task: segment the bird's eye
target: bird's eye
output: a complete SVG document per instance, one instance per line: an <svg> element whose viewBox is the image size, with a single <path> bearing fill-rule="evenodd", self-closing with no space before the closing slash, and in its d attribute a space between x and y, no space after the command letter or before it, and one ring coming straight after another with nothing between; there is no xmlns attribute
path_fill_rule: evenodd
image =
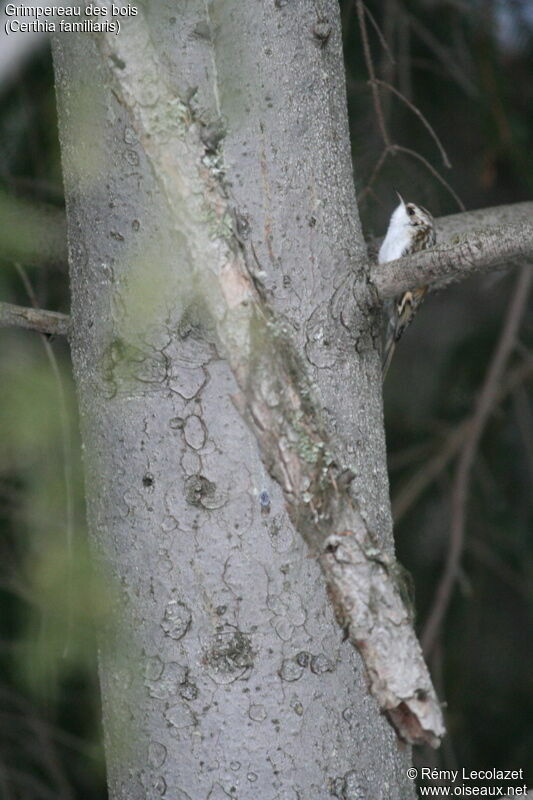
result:
<svg viewBox="0 0 533 800"><path fill-rule="evenodd" d="M409 216L415 215L414 214L415 212L413 207L409 206L407 206L406 209Z"/></svg>

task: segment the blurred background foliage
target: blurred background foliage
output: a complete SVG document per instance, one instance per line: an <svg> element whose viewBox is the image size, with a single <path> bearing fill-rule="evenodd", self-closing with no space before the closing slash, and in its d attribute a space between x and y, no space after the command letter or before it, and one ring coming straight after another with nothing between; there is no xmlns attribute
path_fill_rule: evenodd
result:
<svg viewBox="0 0 533 800"><path fill-rule="evenodd" d="M101 739L94 631L106 618L106 595L89 567L85 539L83 498L76 411L68 349L65 343L25 331L1 330L0 355L0 798L103 799L106 795ZM356 182L364 228L369 237L382 235L395 202L394 188L439 216L457 211L530 199L533 187L533 3L526 0L367 0L364 17L385 126L379 125L361 43L360 21L354 0L341 0L351 129ZM465 545L451 602L429 658L434 678L446 706L450 734L439 752L416 752L419 763L447 768L523 768L533 748L530 670L530 589L533 465L533 419L530 401L532 317L524 316L473 465L467 504ZM398 349L385 386L386 423L399 558L414 575L420 631L429 616L450 543L450 507L457 466L478 396L493 358L517 278L515 269L465 282L428 298ZM0 85L0 300L69 311L63 199L51 57L44 44ZM444 157L419 113L428 121L448 155ZM383 128L390 145L385 157Z"/></svg>
<svg viewBox="0 0 533 800"><path fill-rule="evenodd" d="M76 405L67 343L29 332L5 329L0 331L0 700L0 799L45 798L64 799L106 797L96 660L95 628L105 616L108 596L91 571L87 551ZM66 312L69 306L64 208L51 56L44 42L9 82L0 83L0 300L28 306L32 304Z"/></svg>

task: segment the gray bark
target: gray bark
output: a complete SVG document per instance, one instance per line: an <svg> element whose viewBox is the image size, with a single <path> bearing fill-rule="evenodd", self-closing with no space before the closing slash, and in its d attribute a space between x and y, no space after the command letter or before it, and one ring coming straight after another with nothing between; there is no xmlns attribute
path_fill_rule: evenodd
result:
<svg viewBox="0 0 533 800"><path fill-rule="evenodd" d="M188 104L161 82L160 61L143 20L121 39L111 35L99 40L99 45L113 72L115 96L129 113L169 209L183 255L174 270L188 292L194 285L201 302L206 323L213 329L239 387L234 401L254 432L265 466L282 488L290 520L319 557L338 618L351 641L362 654L370 680L370 689L408 743L429 741L436 747L443 732L442 715L409 620L411 615L402 598L400 571L359 511L358 500L347 488L355 475L322 423L322 410L286 320L269 306L264 285L259 280L257 255L253 267L247 263L240 234L234 232L230 222L237 218L225 172L222 151L205 137L209 127ZM373 297L365 298L365 286L360 280L357 295L359 305L373 303ZM157 103L143 101L147 87L157 87Z"/></svg>
<svg viewBox="0 0 533 800"><path fill-rule="evenodd" d="M317 565L290 524L279 488L268 478L258 456L256 443L231 402L236 384L190 286L180 278L189 258L125 107L113 91L112 71L90 37L67 35L54 43L68 217L72 295L71 338L85 449L89 525L97 550L121 589L119 632L102 645L101 676L111 797L274 798L410 798L415 792L405 773L410 757L371 696L359 654L341 640ZM377 323L365 299L367 265L351 177L338 14L335 0L313 7L306 2L262 4L232 0L216 3L209 20L204 2L160 3L148 12L152 37L165 71L161 78L180 97L188 97L216 151L218 122L224 122L224 168L248 260L257 264L271 304L285 319L306 358L332 437L355 475L354 487L365 523L390 552L392 544L381 400ZM158 85L146 85L145 106L158 103ZM86 116L91 126L75 124Z"/></svg>

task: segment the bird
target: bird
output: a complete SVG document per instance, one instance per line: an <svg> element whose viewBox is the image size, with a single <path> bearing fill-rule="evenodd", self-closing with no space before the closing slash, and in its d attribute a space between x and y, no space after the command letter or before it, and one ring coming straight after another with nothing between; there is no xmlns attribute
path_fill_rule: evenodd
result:
<svg viewBox="0 0 533 800"><path fill-rule="evenodd" d="M435 224L432 215L424 208L411 202L405 202L400 194L396 192L400 202L392 214L386 235L381 245L378 256L378 263L382 264L434 246L436 242ZM404 292L386 305L385 310L388 316L384 339L382 366L382 377L384 381L391 362L396 345L416 313L426 294L428 287L422 286Z"/></svg>

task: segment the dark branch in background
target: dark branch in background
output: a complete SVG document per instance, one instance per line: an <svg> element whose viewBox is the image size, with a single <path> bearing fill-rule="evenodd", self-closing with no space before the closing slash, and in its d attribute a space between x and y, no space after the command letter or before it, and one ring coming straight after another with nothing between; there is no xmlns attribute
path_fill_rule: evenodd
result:
<svg viewBox="0 0 533 800"><path fill-rule="evenodd" d="M392 503L393 518L396 526L409 510L417 501L423 493L458 455L465 441L469 437L474 418L470 416L454 427L445 438L438 450L410 477L393 498ZM533 376L533 363L526 361L509 371L502 384L491 409L493 411L503 399L511 393L516 392L527 380ZM392 455L391 462L395 460Z"/></svg>
<svg viewBox="0 0 533 800"><path fill-rule="evenodd" d="M374 29L379 39L380 43L386 54L388 58L390 63L394 65L396 63L388 44L386 39L381 30L375 18L368 8L366 4L363 4L365 13Z"/></svg>
<svg viewBox="0 0 533 800"><path fill-rule="evenodd" d="M441 625L449 605L453 588L458 574L464 543L467 498L469 492L471 472L482 435L498 393L507 362L515 346L517 333L526 307L532 280L532 268L527 266L522 268L518 276L513 296L502 328L501 335L479 396L469 432L464 442L458 463L452 490L450 539L449 550L443 574L436 593L434 602L422 634L423 649L426 655L430 653L435 643Z"/></svg>
<svg viewBox="0 0 533 800"><path fill-rule="evenodd" d="M58 405L61 433L61 439L63 458L63 474L65 493L65 520L68 572L65 603L67 612L67 632L63 655L66 656L70 643L73 621L73 588L72 584L74 559L73 553L74 533L74 501L73 478L73 457L71 435L65 388L60 367L51 343L47 336L41 333L41 341L55 380L58 397ZM34 311L39 311L37 297L26 271L19 263L14 265L26 290ZM68 326L70 320L66 318Z"/></svg>
<svg viewBox="0 0 533 800"><path fill-rule="evenodd" d="M28 62L40 51L49 46L48 34L25 32L3 36L0 51L0 93L10 87Z"/></svg>
<svg viewBox="0 0 533 800"><path fill-rule="evenodd" d="M0 218L2 226L2 237L0 243L0 256L27 264L37 264L50 263L56 265L66 265L68 260L66 230L66 219L64 210L44 203L31 202L21 197L9 194L0 188Z"/></svg>
<svg viewBox="0 0 533 800"><path fill-rule="evenodd" d="M461 210L461 211L465 211L466 209L462 201L452 187L432 165L429 161L416 151L401 145L393 145L388 149L393 153L402 153L411 157L422 163L431 174L435 177L454 199Z"/></svg>
<svg viewBox="0 0 533 800"><path fill-rule="evenodd" d="M23 176L2 175L2 181L9 190L13 193L12 198L23 196L29 197L38 204L47 204L49 208L59 209L64 203L64 193L61 185L51 181ZM63 250L64 260L65 267L67 255L65 246ZM60 216L64 216L62 211Z"/></svg>
<svg viewBox="0 0 533 800"><path fill-rule="evenodd" d="M452 77L465 93L468 96L472 98L479 96L479 90L468 78L458 64L454 52L445 46L413 15L406 15L410 27L419 38L434 54L441 63L445 71Z"/></svg>
<svg viewBox="0 0 533 800"><path fill-rule="evenodd" d="M69 316L61 313L41 309L25 307L3 302L0 302L0 327L18 327L36 331L43 334L69 336L70 320Z"/></svg>
<svg viewBox="0 0 533 800"><path fill-rule="evenodd" d="M391 146L391 140L385 122L379 90L379 86L375 75L375 71L370 49L365 19L365 9L362 0L356 0L358 18L365 60L370 79L370 84L373 96L374 108L379 129L386 149Z"/></svg>
<svg viewBox="0 0 533 800"><path fill-rule="evenodd" d="M396 96L419 118L430 134L435 142L440 153L444 164L447 168L451 168L451 164L449 160L446 152L438 136L426 118L418 108L396 88L385 81L378 79L374 79L374 82L379 86L385 88Z"/></svg>
<svg viewBox="0 0 533 800"><path fill-rule="evenodd" d="M451 164L446 152L435 131L421 111L400 91L388 81L377 79L371 52L365 18L365 12L374 28L382 45L385 49L391 61L394 62L394 58L376 21L370 14L361 0L356 0L356 6L365 62L372 94L375 116L384 146L367 183L358 196L358 202L364 202L368 194L374 194L373 186L389 156L394 156L399 153L416 159L432 174L451 195L457 203L460 209L464 211L465 207L457 194L451 186L426 158L412 149L393 142L392 138L387 127L380 91L381 86L391 93L404 103L421 121L437 145L445 167L451 168ZM410 18L403 13L401 19L405 22L407 32Z"/></svg>
<svg viewBox="0 0 533 800"><path fill-rule="evenodd" d="M294 526L319 557L336 614L351 643L358 648L368 671L371 691L400 734L407 742L438 744L444 732L442 714L403 597L401 576L394 560L377 547L348 489L353 474L340 463L321 423L321 414L308 383L305 368L283 322L275 318L260 296L237 241L223 222L229 217L228 199L220 180L220 171L206 165L206 149L188 106L161 81L157 60L141 18L127 21L134 30L131 36L99 35L96 40L114 76L114 90L130 117L172 214L176 231L180 234L184 256L179 263L192 265L227 359L240 391L235 402L254 433L265 466L280 486ZM138 102L144 86L157 84L160 93L157 108ZM140 67L136 54L140 45L145 56ZM161 124L160 108L165 109L165 125Z"/></svg>

